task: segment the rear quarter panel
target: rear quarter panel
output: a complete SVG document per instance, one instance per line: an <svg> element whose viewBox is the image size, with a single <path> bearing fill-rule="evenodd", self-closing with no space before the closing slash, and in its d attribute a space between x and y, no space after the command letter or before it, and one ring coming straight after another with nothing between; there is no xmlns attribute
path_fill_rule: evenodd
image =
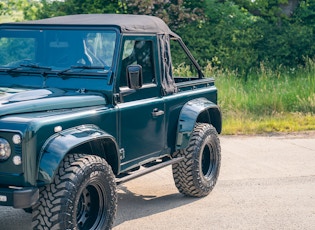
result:
<svg viewBox="0 0 315 230"><path fill-rule="evenodd" d="M195 99L200 98L204 98L216 104L217 104L217 89L214 84L214 80L210 78L208 79L204 79L187 81L176 84L178 88L178 92L164 97L165 103L166 117L168 117L166 126L167 128L167 144L170 149L174 152L175 151L177 131L180 113L184 105L188 102Z"/></svg>

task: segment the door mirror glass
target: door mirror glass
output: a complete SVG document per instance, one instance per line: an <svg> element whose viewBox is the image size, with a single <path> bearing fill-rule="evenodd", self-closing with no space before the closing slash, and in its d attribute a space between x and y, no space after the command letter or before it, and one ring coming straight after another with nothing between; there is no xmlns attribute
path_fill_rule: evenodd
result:
<svg viewBox="0 0 315 230"><path fill-rule="evenodd" d="M128 87L131 89L139 89L142 87L143 83L142 67L139 65L131 65L127 66L127 79Z"/></svg>

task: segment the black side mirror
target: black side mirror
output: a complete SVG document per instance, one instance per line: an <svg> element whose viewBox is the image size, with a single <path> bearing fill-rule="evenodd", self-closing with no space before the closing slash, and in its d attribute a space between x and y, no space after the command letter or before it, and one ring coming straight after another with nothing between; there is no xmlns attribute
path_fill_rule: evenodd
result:
<svg viewBox="0 0 315 230"><path fill-rule="evenodd" d="M129 88L132 89L138 89L142 87L143 83L142 67L139 65L130 65L128 66L127 67L127 72L126 70L127 78L127 83Z"/></svg>

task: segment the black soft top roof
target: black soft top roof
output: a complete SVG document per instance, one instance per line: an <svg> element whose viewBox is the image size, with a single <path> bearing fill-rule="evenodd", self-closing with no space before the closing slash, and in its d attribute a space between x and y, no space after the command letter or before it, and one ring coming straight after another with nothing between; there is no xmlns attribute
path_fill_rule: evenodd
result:
<svg viewBox="0 0 315 230"><path fill-rule="evenodd" d="M122 32L140 32L144 33L167 34L177 37L177 35L171 31L164 21L157 17L145 15L116 14L80 14L74 15L62 16L44 19L38 20L21 22L11 23L5 23L5 25L38 25L42 26L51 25L73 25L106 26L112 26L119 27Z"/></svg>

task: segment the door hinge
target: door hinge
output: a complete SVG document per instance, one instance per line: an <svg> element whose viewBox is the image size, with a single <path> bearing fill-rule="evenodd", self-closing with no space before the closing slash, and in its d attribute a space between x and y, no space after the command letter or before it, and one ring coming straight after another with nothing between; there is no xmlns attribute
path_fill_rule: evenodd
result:
<svg viewBox="0 0 315 230"><path fill-rule="evenodd" d="M113 98L114 104L116 104L120 103L120 94L116 93L117 94L113 94Z"/></svg>

